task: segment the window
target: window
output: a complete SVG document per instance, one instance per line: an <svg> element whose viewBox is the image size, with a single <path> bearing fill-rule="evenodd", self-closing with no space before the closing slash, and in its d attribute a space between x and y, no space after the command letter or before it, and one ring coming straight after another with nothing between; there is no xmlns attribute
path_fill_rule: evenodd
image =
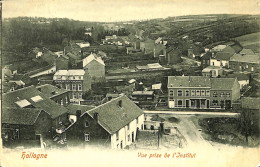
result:
<svg viewBox="0 0 260 167"><path fill-rule="evenodd" d="M195 90L191 90L191 96L195 96Z"/></svg>
<svg viewBox="0 0 260 167"><path fill-rule="evenodd" d="M220 96L223 97L224 97L224 92L221 92Z"/></svg>
<svg viewBox="0 0 260 167"><path fill-rule="evenodd" d="M215 107L216 106L218 105L218 101L217 100L213 100L212 103Z"/></svg>
<svg viewBox="0 0 260 167"><path fill-rule="evenodd" d="M85 141L90 141L90 137L89 133L85 133L84 135L85 139Z"/></svg>
<svg viewBox="0 0 260 167"><path fill-rule="evenodd" d="M170 96L169 99L171 101L175 100L174 99L173 96Z"/></svg>
<svg viewBox="0 0 260 167"><path fill-rule="evenodd" d="M77 94L75 92L73 95L74 100L75 99L77 99Z"/></svg>
<svg viewBox="0 0 260 167"><path fill-rule="evenodd" d="M230 97L230 93L228 93L230 92L226 93L226 97Z"/></svg>
<svg viewBox="0 0 260 167"><path fill-rule="evenodd" d="M130 128L130 124L127 125L127 130L131 129Z"/></svg>
<svg viewBox="0 0 260 167"><path fill-rule="evenodd" d="M80 79L83 77L79 76L79 80Z"/></svg>
<svg viewBox="0 0 260 167"><path fill-rule="evenodd" d="M200 90L196 90L196 96L200 96Z"/></svg>
<svg viewBox="0 0 260 167"><path fill-rule="evenodd" d="M178 107L182 107L182 100L178 100Z"/></svg>
<svg viewBox="0 0 260 167"><path fill-rule="evenodd" d="M73 80L77 79L75 78L77 77L73 76Z"/></svg>
<svg viewBox="0 0 260 167"><path fill-rule="evenodd" d="M117 131L116 134L116 140L119 140L119 131Z"/></svg>
<svg viewBox="0 0 260 167"><path fill-rule="evenodd" d="M172 90L170 90L169 94L170 96L174 96L174 91Z"/></svg>
<svg viewBox="0 0 260 167"><path fill-rule="evenodd" d="M79 99L82 99L82 93L79 93L78 96Z"/></svg>
<svg viewBox="0 0 260 167"><path fill-rule="evenodd" d="M205 96L205 90L201 90L201 96Z"/></svg>
<svg viewBox="0 0 260 167"><path fill-rule="evenodd" d="M136 120L136 124L138 124L138 117Z"/></svg>
<svg viewBox="0 0 260 167"><path fill-rule="evenodd" d="M70 90L70 85L68 84L66 84L66 90Z"/></svg>
<svg viewBox="0 0 260 167"><path fill-rule="evenodd" d="M210 96L210 91L208 90L206 90L206 96Z"/></svg>
<svg viewBox="0 0 260 167"><path fill-rule="evenodd" d="M87 120L85 123L85 127L89 127L89 122Z"/></svg>
<svg viewBox="0 0 260 167"><path fill-rule="evenodd" d="M82 85L80 83L78 86L78 90L82 90Z"/></svg>
<svg viewBox="0 0 260 167"><path fill-rule="evenodd" d="M254 67L251 67L251 71L253 72L254 71Z"/></svg>
<svg viewBox="0 0 260 167"><path fill-rule="evenodd" d="M182 90L178 90L178 94L176 95L181 96L182 96L183 93Z"/></svg>
<svg viewBox="0 0 260 167"><path fill-rule="evenodd" d="M73 84L72 87L73 90L76 90L76 84Z"/></svg>
<svg viewBox="0 0 260 167"><path fill-rule="evenodd" d="M248 65L246 65L246 68L248 68Z"/></svg>
<svg viewBox="0 0 260 167"><path fill-rule="evenodd" d="M62 98L61 101L61 105L64 105L63 100Z"/></svg>
<svg viewBox="0 0 260 167"><path fill-rule="evenodd" d="M190 96L190 94L189 90L186 90L185 92L185 96Z"/></svg>
<svg viewBox="0 0 260 167"><path fill-rule="evenodd" d="M217 97L217 92L214 92L213 95L213 97Z"/></svg>

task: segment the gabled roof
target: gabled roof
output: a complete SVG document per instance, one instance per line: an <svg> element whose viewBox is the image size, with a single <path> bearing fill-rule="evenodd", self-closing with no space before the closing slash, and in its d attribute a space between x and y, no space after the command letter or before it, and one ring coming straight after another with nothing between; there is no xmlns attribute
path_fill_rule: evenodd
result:
<svg viewBox="0 0 260 167"><path fill-rule="evenodd" d="M215 59L220 60L226 60L226 61L230 60L230 58L234 55L232 53L226 52L217 52L215 56Z"/></svg>
<svg viewBox="0 0 260 167"><path fill-rule="evenodd" d="M33 125L36 121L41 112L45 112L37 108L33 109L15 108L3 108L2 111L2 123L10 124L25 125Z"/></svg>
<svg viewBox="0 0 260 167"><path fill-rule="evenodd" d="M17 101L26 100L30 103L33 107L41 109L47 112L51 115L52 118L55 118L64 114L68 112L68 110L64 107L56 103L48 97L46 96L42 93L37 90L35 86L31 86L27 87L10 92L6 93L2 95L2 103L3 107L9 107L20 108L19 105L16 104ZM35 96L39 96L44 100L38 101L34 101L30 98L37 97Z"/></svg>
<svg viewBox="0 0 260 167"><path fill-rule="evenodd" d="M41 93L50 98L64 93L69 92L65 89L61 88L60 89L52 85L48 84L43 84L45 85L41 85L36 87Z"/></svg>
<svg viewBox="0 0 260 167"><path fill-rule="evenodd" d="M119 130L124 127L137 118L141 115L144 114L143 111L128 98L125 96L121 96L119 97L111 100L106 103L101 105L82 114L81 117L87 114L93 118L95 113L98 113L98 122L108 133L113 134L117 132ZM119 106L119 101L123 102L122 103L122 107Z"/></svg>
<svg viewBox="0 0 260 167"><path fill-rule="evenodd" d="M246 48L243 49L238 53L243 55L244 54L254 55L255 53L250 49L244 49Z"/></svg>
<svg viewBox="0 0 260 167"><path fill-rule="evenodd" d="M105 64L103 60L94 53L91 53L89 56L84 59L83 60L83 66L85 66L94 60L105 66Z"/></svg>
<svg viewBox="0 0 260 167"><path fill-rule="evenodd" d="M252 55L248 54L244 55L238 54L234 54L230 59L230 61L244 62L251 63L259 63L260 59L260 56L255 54L250 54Z"/></svg>

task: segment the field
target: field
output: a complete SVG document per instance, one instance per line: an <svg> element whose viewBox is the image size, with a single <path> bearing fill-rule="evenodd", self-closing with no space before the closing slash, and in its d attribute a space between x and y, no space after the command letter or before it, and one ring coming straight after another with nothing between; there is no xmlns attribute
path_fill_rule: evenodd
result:
<svg viewBox="0 0 260 167"><path fill-rule="evenodd" d="M260 32L256 32L258 33L254 33L245 35L235 38L244 48L252 49L254 52L259 53L260 53Z"/></svg>

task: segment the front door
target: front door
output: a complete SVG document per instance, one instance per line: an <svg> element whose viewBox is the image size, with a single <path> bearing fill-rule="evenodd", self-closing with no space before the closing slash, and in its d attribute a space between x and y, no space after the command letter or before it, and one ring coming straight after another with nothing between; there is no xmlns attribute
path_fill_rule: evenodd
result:
<svg viewBox="0 0 260 167"><path fill-rule="evenodd" d="M175 104L175 101L174 100L170 100L169 103L169 108L174 108Z"/></svg>
<svg viewBox="0 0 260 167"><path fill-rule="evenodd" d="M189 108L189 100L186 100L186 108Z"/></svg>

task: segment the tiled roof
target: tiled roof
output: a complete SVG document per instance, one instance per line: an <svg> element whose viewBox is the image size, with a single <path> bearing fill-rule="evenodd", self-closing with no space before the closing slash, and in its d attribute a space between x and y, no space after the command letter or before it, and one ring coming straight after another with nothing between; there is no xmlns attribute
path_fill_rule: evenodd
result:
<svg viewBox="0 0 260 167"><path fill-rule="evenodd" d="M236 80L236 78L211 78L211 82L212 90L231 90L233 87L234 83Z"/></svg>
<svg viewBox="0 0 260 167"><path fill-rule="evenodd" d="M42 93L37 90L35 86L30 86L28 87L27 87L10 92L6 93L2 95L2 103L3 107L9 107L20 108L15 102L26 99L26 100L30 102L32 106L33 106L36 108L42 109L50 114L52 118L55 118L64 114L68 112L68 111L65 107L61 106L50 99ZM32 97L36 97L34 96L40 96L43 100L36 102L31 99Z"/></svg>
<svg viewBox="0 0 260 167"><path fill-rule="evenodd" d="M244 55L238 54L234 54L230 59L230 61L244 62L253 63L259 63L260 59L260 56L255 54L250 54L252 55L248 54Z"/></svg>
<svg viewBox="0 0 260 167"><path fill-rule="evenodd" d="M45 71L54 67L56 65L51 64L49 65L44 67L31 71L25 74L29 75L27 76L32 76L38 73Z"/></svg>
<svg viewBox="0 0 260 167"><path fill-rule="evenodd" d="M41 85L36 87L41 93L50 98L51 97L55 96L68 92L66 89L60 88L60 89L52 85L48 84L43 84L45 85ZM55 92L55 94L52 93Z"/></svg>
<svg viewBox="0 0 260 167"><path fill-rule="evenodd" d="M235 78L212 78L200 76L169 76L168 79L168 87L206 87L210 87L214 90L228 90L232 89L233 86L235 81Z"/></svg>
<svg viewBox="0 0 260 167"><path fill-rule="evenodd" d="M108 133L113 134L130 123L132 121L139 117L140 115L144 114L143 111L128 98L125 96L120 96L120 97L113 99L110 101L97 107L86 112L81 115L82 116L85 114L87 114L94 118L94 113L98 113L98 122ZM122 107L119 106L119 101L122 101Z"/></svg>
<svg viewBox="0 0 260 167"><path fill-rule="evenodd" d="M244 49L246 48L242 49L239 53L240 54L251 54L249 55L256 54L250 49Z"/></svg>
<svg viewBox="0 0 260 167"><path fill-rule="evenodd" d="M168 79L168 87L209 87L211 86L210 82L210 78L209 77L197 76L169 76Z"/></svg>
<svg viewBox="0 0 260 167"><path fill-rule="evenodd" d="M2 111L2 123L12 124L27 125L33 125L37 119L39 115L42 111L40 109L36 108L32 109L16 108L3 108Z"/></svg>
<svg viewBox="0 0 260 167"><path fill-rule="evenodd" d="M230 59L234 53L226 52L217 52L215 56L215 59L220 60L230 60Z"/></svg>

